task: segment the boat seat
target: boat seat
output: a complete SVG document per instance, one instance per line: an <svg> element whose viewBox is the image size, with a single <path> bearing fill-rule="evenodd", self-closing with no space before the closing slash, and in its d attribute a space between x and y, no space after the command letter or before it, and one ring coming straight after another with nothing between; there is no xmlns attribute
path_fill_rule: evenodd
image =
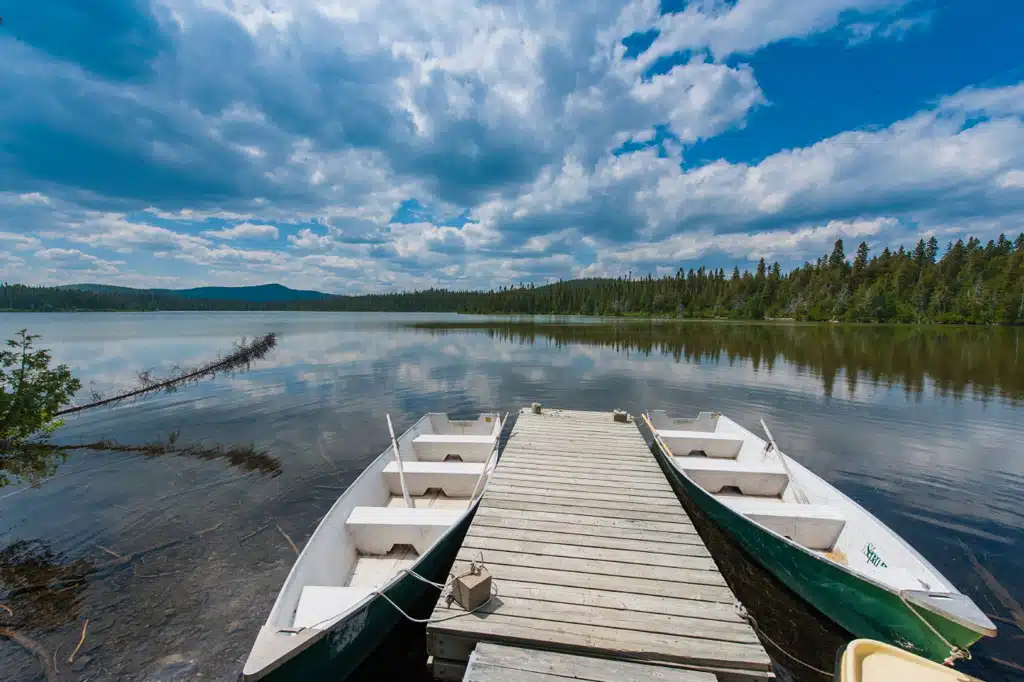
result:
<svg viewBox="0 0 1024 682"><path fill-rule="evenodd" d="M738 496L721 496L716 499L753 521L810 549L819 550L829 550L833 548L847 522L843 515L833 507L826 505L793 503L770 499L765 500Z"/></svg>
<svg viewBox="0 0 1024 682"><path fill-rule="evenodd" d="M703 451L708 457L735 459L744 443L743 439L735 436L710 432L678 430L659 430L658 435L662 440L675 455L686 455L694 451Z"/></svg>
<svg viewBox="0 0 1024 682"><path fill-rule="evenodd" d="M673 456L671 461L701 487L711 494L720 492L724 487L736 487L743 494L769 497L781 495L788 485L789 479L782 464L776 459L765 461L751 462L695 456Z"/></svg>
<svg viewBox="0 0 1024 682"><path fill-rule="evenodd" d="M355 507L346 521L346 527L359 553L373 555L385 555L396 545L410 545L421 555L464 514L466 510L437 508L373 507Z"/></svg>
<svg viewBox="0 0 1024 682"><path fill-rule="evenodd" d="M404 477L408 491L411 496L422 496L431 488L439 488L449 497L469 497L486 465L482 463L413 461L403 462ZM392 494L402 495L400 470L397 462L391 462L384 468L384 475Z"/></svg>
<svg viewBox="0 0 1024 682"><path fill-rule="evenodd" d="M338 616L342 615L366 597L374 592L373 588L365 587L320 586L308 585L302 588L295 614L293 628L314 627L324 629Z"/></svg>
<svg viewBox="0 0 1024 682"><path fill-rule="evenodd" d="M486 462L493 448L495 441L494 435L425 434L421 434L413 439L412 445L413 450L418 460L440 462L450 455L458 455L464 462Z"/></svg>

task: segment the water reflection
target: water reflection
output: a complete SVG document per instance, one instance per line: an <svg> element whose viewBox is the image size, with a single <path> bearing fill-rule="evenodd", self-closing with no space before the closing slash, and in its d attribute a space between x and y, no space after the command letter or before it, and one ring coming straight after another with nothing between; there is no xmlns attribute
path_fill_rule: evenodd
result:
<svg viewBox="0 0 1024 682"><path fill-rule="evenodd" d="M36 488L16 484L0 490L0 544L44 542L62 562L112 560L97 544L127 557L175 537L192 539L147 556L133 569L92 572L81 594L77 619L91 618L78 672L92 680L157 679L182 666L208 680L234 676L295 557L278 525L301 547L337 496L389 441L384 413L402 430L429 409L465 416L485 411L513 411L534 401L574 410L665 409L679 414L718 409L754 431L765 418L781 448L872 511L911 543L989 613L1009 617L962 551L962 541L1018 602L1024 601L1024 470L1021 362L1017 348L1020 330L803 327L796 325L654 325L629 321L602 330L596 323L496 324L458 317L286 313L176 314L0 315L0 329L28 327L84 380L105 393L133 383L138 368L196 364L241 337L278 331L280 347L243 376L223 377L133 404L72 418L55 438L62 444L147 443L177 429L189 443L250 443L280 466L234 466L226 459L79 450ZM362 679L413 679L422 674L422 629L410 627L364 669ZM804 660L828 663L834 641L784 607L765 615L762 624L787 650L805 640ZM1000 637L975 649L987 682L1024 678L997 660L1023 662L1013 624L1000 622ZM16 647L0 646L0 681L34 679L39 667ZM82 626L76 621L37 637L51 652L64 641L63 656L77 641ZM772 584L752 578L745 602L773 592ZM442 322L447 330L408 328L426 322Z"/></svg>
<svg viewBox="0 0 1024 682"><path fill-rule="evenodd" d="M907 394L922 395L928 385L936 395L962 398L967 395L984 400L997 396L1015 400L1024 399L1024 363L1021 359L1021 329L1009 328L815 325L649 321L588 324L484 321L444 322L417 322L410 326L435 334L471 330L484 332L494 339L533 344L544 340L559 346L597 345L646 354L661 353L686 363L750 361L753 368L771 373L780 359L799 372L808 369L820 377L825 395L831 397L839 380L844 378L849 397L855 396L859 380L902 386Z"/></svg>

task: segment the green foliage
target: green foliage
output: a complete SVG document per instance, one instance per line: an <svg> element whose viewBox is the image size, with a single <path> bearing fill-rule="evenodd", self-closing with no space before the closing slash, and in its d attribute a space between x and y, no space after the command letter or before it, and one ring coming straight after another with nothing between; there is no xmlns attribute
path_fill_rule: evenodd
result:
<svg viewBox="0 0 1024 682"><path fill-rule="evenodd" d="M522 284L484 292L432 289L418 292L329 297L319 300L280 302L252 302L201 300L138 290L94 292L71 289L0 286L0 305L15 310L256 310L464 312L494 314L566 314L741 319L785 318L817 321L995 324L1024 324L1024 236L1012 241L1002 236L983 245L976 237L950 244L940 259L937 239L920 240L912 250L884 251L872 257L867 243L859 244L851 265L842 240L836 242L830 254L783 274L780 264L759 262L755 272L706 268L679 268L675 275L658 278L583 279L544 285Z"/></svg>
<svg viewBox="0 0 1024 682"><path fill-rule="evenodd" d="M48 350L34 348L34 341L40 337L21 329L14 339L6 340L7 349L0 351L0 485L6 482L4 470L34 482L49 473L56 464L54 454L38 446L63 424L56 416L61 407L67 404L81 387L81 382L73 377L67 364L50 368L51 356ZM39 456L25 457L26 452L34 452Z"/></svg>

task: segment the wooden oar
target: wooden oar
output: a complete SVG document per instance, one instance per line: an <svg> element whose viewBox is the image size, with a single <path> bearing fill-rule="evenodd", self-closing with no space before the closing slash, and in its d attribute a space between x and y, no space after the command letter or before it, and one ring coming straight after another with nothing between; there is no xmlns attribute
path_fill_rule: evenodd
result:
<svg viewBox="0 0 1024 682"><path fill-rule="evenodd" d="M404 500L407 508L414 508L415 506L413 501L409 495L404 475L404 470L402 461L399 450L398 444L390 417L389 413L386 413L386 417L393 448L395 458L398 464L400 481Z"/></svg>

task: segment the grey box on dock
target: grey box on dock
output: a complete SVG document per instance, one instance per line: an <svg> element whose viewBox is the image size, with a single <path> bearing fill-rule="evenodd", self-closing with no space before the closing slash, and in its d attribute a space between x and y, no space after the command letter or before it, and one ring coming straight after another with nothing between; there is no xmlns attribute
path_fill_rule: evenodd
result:
<svg viewBox="0 0 1024 682"><path fill-rule="evenodd" d="M471 611L479 607L490 598L492 581L491 576L485 567L480 567L479 574L471 574L460 576L453 581L453 594L455 601L467 611Z"/></svg>

